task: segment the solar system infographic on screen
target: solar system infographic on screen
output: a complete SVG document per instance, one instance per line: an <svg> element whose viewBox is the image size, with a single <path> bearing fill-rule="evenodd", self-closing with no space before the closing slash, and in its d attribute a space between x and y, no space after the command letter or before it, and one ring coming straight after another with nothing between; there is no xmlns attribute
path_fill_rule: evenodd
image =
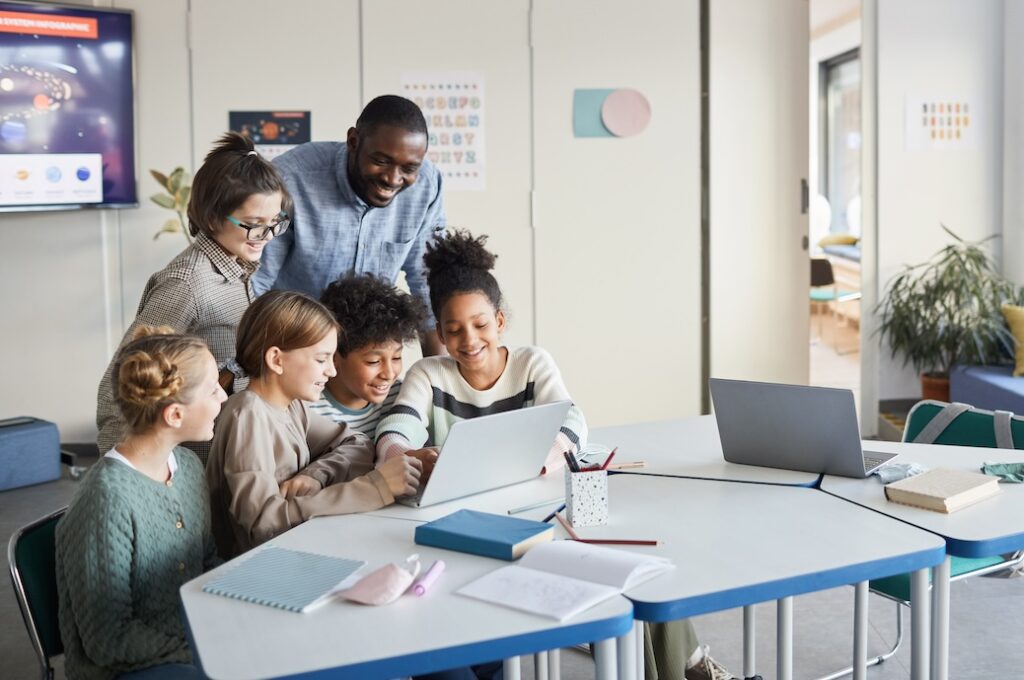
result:
<svg viewBox="0 0 1024 680"><path fill-rule="evenodd" d="M0 210L79 205L128 205L136 203L134 154L131 14L87 9L0 2Z"/></svg>

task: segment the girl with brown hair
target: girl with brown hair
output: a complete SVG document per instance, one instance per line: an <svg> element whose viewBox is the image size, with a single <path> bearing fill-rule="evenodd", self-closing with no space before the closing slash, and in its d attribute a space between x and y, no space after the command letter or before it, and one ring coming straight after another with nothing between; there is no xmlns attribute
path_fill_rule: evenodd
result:
<svg viewBox="0 0 1024 680"><path fill-rule="evenodd" d="M294 291L270 291L256 300L243 315L238 331L236 360L250 378L248 388L230 397L220 417L207 466L215 537L222 557L232 557L264 542L311 517L373 510L392 503L395 497L416 493L422 464L407 455L373 469L374 447L365 435L313 412L305 402L318 401L328 379L337 373L332 360L337 347L339 326L330 311L312 298Z"/></svg>
<svg viewBox="0 0 1024 680"><path fill-rule="evenodd" d="M168 326L182 333L193 333L206 341L220 368L234 355L236 329L243 313L255 297L250 278L258 268L265 245L288 228L292 204L283 181L271 163L256 153L251 140L236 133L226 133L206 157L192 184L188 210L189 229L194 241L162 270L151 277L144 290L133 322L125 335L125 343L139 325ZM115 404L113 362L105 372L98 389L97 409L98 445L101 452L108 450L123 436L125 424ZM206 459L208 444L202 441L192 447L202 461Z"/></svg>

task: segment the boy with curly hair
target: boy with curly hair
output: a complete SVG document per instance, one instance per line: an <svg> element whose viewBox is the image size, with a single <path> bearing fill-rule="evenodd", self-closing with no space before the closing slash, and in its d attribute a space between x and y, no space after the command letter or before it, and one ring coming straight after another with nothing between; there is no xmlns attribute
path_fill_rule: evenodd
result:
<svg viewBox="0 0 1024 680"><path fill-rule="evenodd" d="M416 339L427 315L425 306L419 299L370 274L348 274L329 284L321 296L321 302L329 308L342 328L334 358L337 375L329 380L321 400L312 405L313 410L339 423L345 423L373 439L377 424L398 397L404 343Z"/></svg>

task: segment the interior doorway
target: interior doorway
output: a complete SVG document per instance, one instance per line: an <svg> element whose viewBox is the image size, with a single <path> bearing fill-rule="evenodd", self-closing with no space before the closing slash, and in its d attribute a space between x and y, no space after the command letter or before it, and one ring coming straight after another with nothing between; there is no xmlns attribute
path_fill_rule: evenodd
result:
<svg viewBox="0 0 1024 680"><path fill-rule="evenodd" d="M809 177L810 211L808 243L810 259L809 384L852 389L859 411L861 372L861 149L862 145L861 112L860 0L812 0L810 15L810 102Z"/></svg>

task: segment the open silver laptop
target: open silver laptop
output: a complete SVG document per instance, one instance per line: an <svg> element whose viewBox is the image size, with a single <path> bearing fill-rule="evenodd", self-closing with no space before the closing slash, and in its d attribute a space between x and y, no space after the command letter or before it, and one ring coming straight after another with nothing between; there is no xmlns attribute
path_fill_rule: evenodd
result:
<svg viewBox="0 0 1024 680"><path fill-rule="evenodd" d="M725 460L736 463L860 478L866 477L897 454L862 450L853 394L851 390L711 378L710 389Z"/></svg>
<svg viewBox="0 0 1024 680"><path fill-rule="evenodd" d="M571 404L568 400L458 421L453 425L441 449L432 474L416 496L399 498L398 503L415 507L423 507L532 479L539 475Z"/></svg>

